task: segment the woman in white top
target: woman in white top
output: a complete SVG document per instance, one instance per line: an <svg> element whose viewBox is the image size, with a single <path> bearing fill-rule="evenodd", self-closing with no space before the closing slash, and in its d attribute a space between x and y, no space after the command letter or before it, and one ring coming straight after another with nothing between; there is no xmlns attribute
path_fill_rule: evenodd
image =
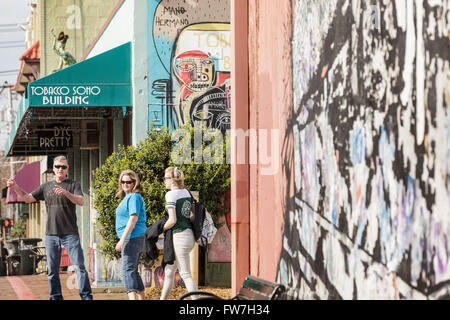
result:
<svg viewBox="0 0 450 320"><path fill-rule="evenodd" d="M165 197L166 203L166 207L169 217L163 228L164 231L172 228L173 234L173 242L175 254L175 262L171 265L167 264L164 271L165 275L164 283L160 299L163 300L167 299L173 286L176 269L178 268L180 275L184 282L189 292L195 291L199 290L191 274L190 263L190 253L194 246L195 241L189 218L192 203L192 199L188 191L184 187L184 175L182 171L175 167L168 167L165 171L164 181L166 188L170 190ZM192 298L195 299L199 296L193 295Z"/></svg>

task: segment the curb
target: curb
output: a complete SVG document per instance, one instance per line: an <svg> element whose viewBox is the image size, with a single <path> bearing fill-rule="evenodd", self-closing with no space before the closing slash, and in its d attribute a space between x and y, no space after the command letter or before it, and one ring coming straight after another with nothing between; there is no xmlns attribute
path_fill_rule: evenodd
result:
<svg viewBox="0 0 450 320"><path fill-rule="evenodd" d="M126 290L125 286L118 286L100 287L93 287L91 286L92 293L126 293Z"/></svg>

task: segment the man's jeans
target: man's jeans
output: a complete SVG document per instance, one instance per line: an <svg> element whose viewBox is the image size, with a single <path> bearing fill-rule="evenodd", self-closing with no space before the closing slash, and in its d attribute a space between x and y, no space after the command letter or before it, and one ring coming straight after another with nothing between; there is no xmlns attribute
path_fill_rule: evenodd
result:
<svg viewBox="0 0 450 320"><path fill-rule="evenodd" d="M73 267L75 268L79 293L82 300L92 300L92 291L90 286L88 273L85 269L83 252L81 247L79 235L75 234L76 235L51 236L47 235L45 239L45 243L48 268L48 276L50 300L63 300L59 273L61 258L61 245L63 245L68 254Z"/></svg>

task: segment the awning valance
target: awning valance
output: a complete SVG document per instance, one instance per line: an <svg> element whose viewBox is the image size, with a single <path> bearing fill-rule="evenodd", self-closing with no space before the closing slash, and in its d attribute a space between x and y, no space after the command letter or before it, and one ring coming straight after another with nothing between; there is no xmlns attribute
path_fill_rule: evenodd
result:
<svg viewBox="0 0 450 320"><path fill-rule="evenodd" d="M122 107L131 105L131 43L127 43L94 57L75 64L66 68L30 83L27 90L30 107L91 107L118 106Z"/></svg>
<svg viewBox="0 0 450 320"><path fill-rule="evenodd" d="M86 60L80 62L32 82L28 84L26 95L20 104L9 138L5 147L5 154L9 156L30 155L42 155L59 154L67 150L67 146L62 144L58 147L57 143L53 143L51 148L43 149L39 147L40 139L47 138L49 134L70 128L71 132L81 129L68 121L75 120L102 119L118 115L122 116L127 107L132 106L131 63L131 43L129 42ZM55 137L56 141L61 137ZM67 137L72 136L70 132Z"/></svg>
<svg viewBox="0 0 450 320"><path fill-rule="evenodd" d="M35 190L40 184L40 162L36 161L29 164L25 166L15 175L14 180L25 192L29 193ZM23 202L18 196L12 188L8 188L7 200L6 198L7 203L21 203Z"/></svg>

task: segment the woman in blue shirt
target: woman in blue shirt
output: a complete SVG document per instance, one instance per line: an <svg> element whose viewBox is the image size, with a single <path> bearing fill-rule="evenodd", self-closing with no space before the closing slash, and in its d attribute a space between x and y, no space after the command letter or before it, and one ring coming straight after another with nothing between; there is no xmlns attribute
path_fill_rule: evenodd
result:
<svg viewBox="0 0 450 320"><path fill-rule="evenodd" d="M143 300L145 289L141 278L138 271L139 262L144 243L144 236L146 229L146 215L145 204L141 194L143 192L138 175L133 170L125 170L121 172L119 179L117 197L122 200L116 210L116 233L120 240L116 245L115 250L122 253L122 263L123 273L126 290L130 300Z"/></svg>

